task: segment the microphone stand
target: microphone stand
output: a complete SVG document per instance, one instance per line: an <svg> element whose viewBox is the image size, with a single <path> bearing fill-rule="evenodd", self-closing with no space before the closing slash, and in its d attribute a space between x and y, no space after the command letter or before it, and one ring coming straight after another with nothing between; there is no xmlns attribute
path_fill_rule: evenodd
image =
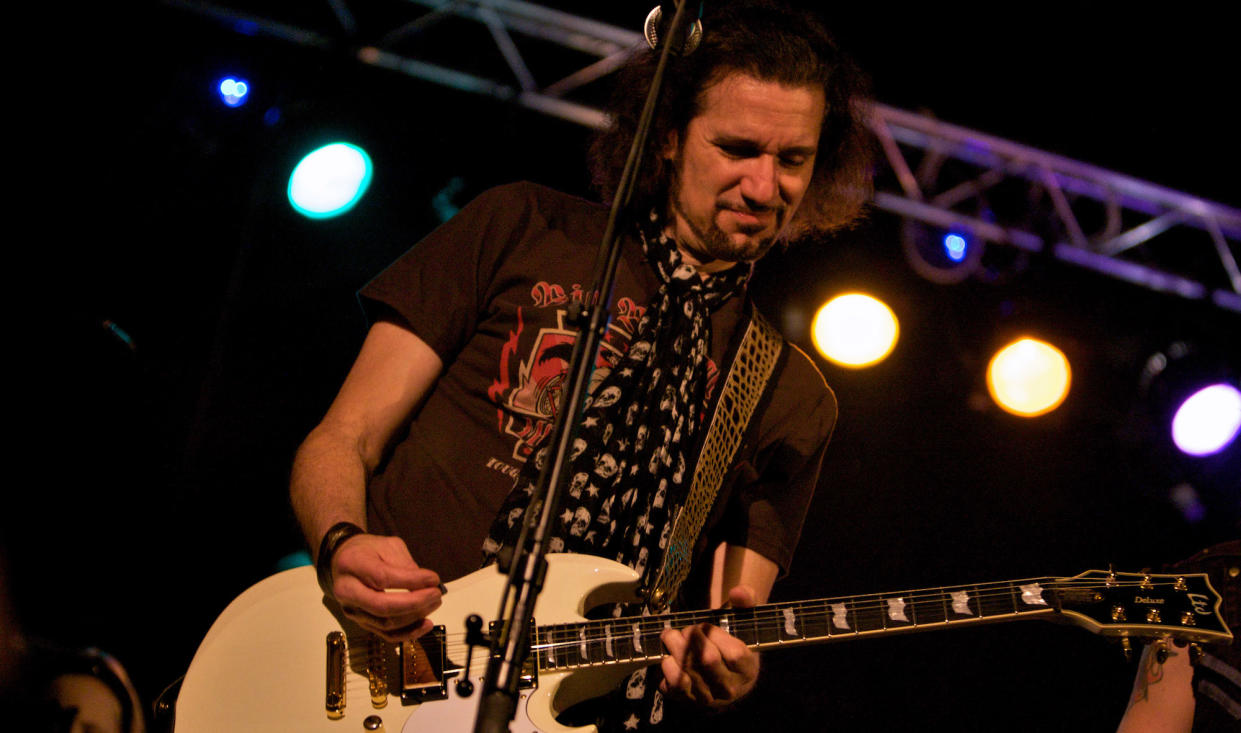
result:
<svg viewBox="0 0 1241 733"><path fill-rule="evenodd" d="M547 546L563 493L569 452L575 438L595 358L605 332L617 267L621 252L620 230L631 221L629 209L634 186L674 40L685 37L688 0L681 0L664 37L660 56L613 202L595 267L593 284L584 301L572 304L569 317L579 328L567 372L568 386L562 397L562 408L554 426L550 444L553 452L541 471L507 569L508 579L501 601L483 685L474 733L505 733L515 714L522 668L529 651L529 640L535 604L545 576ZM537 514L533 529L529 518Z"/></svg>

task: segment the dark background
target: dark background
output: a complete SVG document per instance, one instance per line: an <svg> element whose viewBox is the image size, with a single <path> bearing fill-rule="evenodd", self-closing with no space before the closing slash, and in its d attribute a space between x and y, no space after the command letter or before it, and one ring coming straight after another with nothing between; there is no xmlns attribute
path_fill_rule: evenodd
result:
<svg viewBox="0 0 1241 733"><path fill-rule="evenodd" d="M26 55L41 81L26 104L32 135L9 141L20 155L46 141L47 163L28 174L34 193L14 215L35 225L17 239L21 381L14 383L20 436L2 524L10 600L25 632L68 646L98 645L120 657L148 698L182 674L207 626L232 598L302 547L284 489L292 453L332 398L364 333L353 291L439 221L431 198L458 178L457 204L493 184L526 178L585 194L585 129L491 100L460 94L355 63L344 55L243 36L175 9L142 5L46 19L44 39ZM1179 457L1160 432L1137 381L1146 356L1175 339L1190 339L1238 364L1239 315L1036 258L992 281L937 286L916 276L900 253L898 220L879 211L859 230L764 260L754 287L759 301L788 326L804 322L822 300L844 288L864 288L893 304L903 329L898 349L879 367L854 373L819 362L841 403L841 418L792 573L775 591L780 599L883 591L1083 571L1112 564L1125 571L1157 566L1239 534L1241 450L1198 461ZM1015 10L998 6L832 7L822 13L847 48L873 76L879 101L1235 206L1241 152L1225 102L1238 70L1222 22L1199 3L1144 14L1128 3L1052 3ZM924 724L970 730L1109 730L1123 711L1133 669L1115 645L1077 629L1022 623L767 654L763 688L745 715L790 726L854 731ZM1073 391L1061 409L1036 421L1012 418L989 404L982 373L993 349L1022 327L1055 340L1074 364ZM292 214L283 193L288 171L313 146L344 137L366 148L377 163L372 188L353 213L314 223ZM248 105L234 111L214 102L211 87L225 73L246 74L255 91ZM622 2L579 13L637 30L649 4ZM1207 513L1188 521L1168 497L1181 482L1194 486ZM812 352L806 332L790 328L790 338Z"/></svg>

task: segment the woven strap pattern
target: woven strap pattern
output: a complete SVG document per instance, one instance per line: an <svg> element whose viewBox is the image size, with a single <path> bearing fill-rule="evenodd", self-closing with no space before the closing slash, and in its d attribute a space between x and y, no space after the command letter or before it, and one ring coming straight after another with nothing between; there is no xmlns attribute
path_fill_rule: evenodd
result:
<svg viewBox="0 0 1241 733"><path fill-rule="evenodd" d="M689 573L694 546L762 395L774 370L783 347L783 338L773 326L754 310L727 376L703 444L686 501L675 522L659 575L649 594L649 603L653 610L663 610L672 603Z"/></svg>

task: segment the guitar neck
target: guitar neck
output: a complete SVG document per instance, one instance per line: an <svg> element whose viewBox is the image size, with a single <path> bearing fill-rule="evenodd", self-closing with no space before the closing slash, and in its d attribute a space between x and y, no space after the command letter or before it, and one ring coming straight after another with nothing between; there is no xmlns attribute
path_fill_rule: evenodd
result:
<svg viewBox="0 0 1241 733"><path fill-rule="evenodd" d="M1008 620L1057 612L1061 579L1046 577L1023 580L769 604L747 609L722 609L676 613L660 616L632 617L537 627L533 649L541 670L657 661L664 652L660 637L664 630L702 623L717 625L754 649L772 649L893 633Z"/></svg>

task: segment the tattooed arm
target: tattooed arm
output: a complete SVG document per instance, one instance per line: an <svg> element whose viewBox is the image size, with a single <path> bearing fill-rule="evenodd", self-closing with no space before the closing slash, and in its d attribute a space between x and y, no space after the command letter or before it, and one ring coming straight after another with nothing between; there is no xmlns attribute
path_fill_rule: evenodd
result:
<svg viewBox="0 0 1241 733"><path fill-rule="evenodd" d="M1142 653L1129 704L1116 733L1189 733L1193 721L1194 705L1192 682L1193 672L1186 649L1170 642L1157 642L1146 645ZM1168 656L1164 663L1159 663L1156 652L1161 646L1167 649Z"/></svg>

